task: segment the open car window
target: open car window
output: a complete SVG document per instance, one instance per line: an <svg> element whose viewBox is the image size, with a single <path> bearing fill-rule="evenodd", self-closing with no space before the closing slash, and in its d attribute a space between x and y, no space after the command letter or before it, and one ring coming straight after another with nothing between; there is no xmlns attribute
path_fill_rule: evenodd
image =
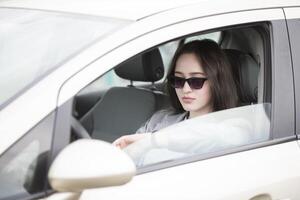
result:
<svg viewBox="0 0 300 200"><path fill-rule="evenodd" d="M165 161L171 161L175 159L192 156L193 155L217 152L222 150L269 140L270 118L271 105L267 103L263 104L249 105L221 111L215 112L178 123L151 134L139 141L130 145L123 150L131 157L138 167L140 167Z"/></svg>
<svg viewBox="0 0 300 200"><path fill-rule="evenodd" d="M81 90L75 97L73 114L92 139L98 139L112 143L122 136L140 133L148 133L146 138L129 146L125 150L132 158L138 167L146 166L192 156L230 150L250 144L254 144L273 139L270 135L271 123L271 89L272 84L269 76L271 65L266 61L270 61L270 47L268 41L269 28L266 23L232 27L200 33L195 33L178 38L148 49L135 55L114 67L109 71ZM170 63L175 51L186 42L205 39L214 39L222 49L231 67L235 84L237 88L238 102L237 107L215 112L193 119L185 120L174 125L155 120L158 125L147 126L148 121L157 113L166 110L172 110L170 99L166 86L166 77ZM74 136L77 132L73 127ZM152 127L148 129L143 127ZM158 73L159 77L155 78Z"/></svg>

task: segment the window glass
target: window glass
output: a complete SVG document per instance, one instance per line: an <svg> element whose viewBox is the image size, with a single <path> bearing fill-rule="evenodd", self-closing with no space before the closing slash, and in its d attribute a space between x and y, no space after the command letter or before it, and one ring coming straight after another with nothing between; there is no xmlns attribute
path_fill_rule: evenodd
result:
<svg viewBox="0 0 300 200"><path fill-rule="evenodd" d="M0 76L0 106L26 88L32 83L63 63L68 59L97 40L105 36L110 32L123 26L125 22L120 20L98 17L91 17L83 15L77 15L40 11L34 10L14 9L0 8L0 63L1 67Z"/></svg>
<svg viewBox="0 0 300 200"><path fill-rule="evenodd" d="M210 39L218 43L220 42L221 36L221 32L217 31L219 32L214 32L210 33L197 35L195 36L187 37L184 41L185 43L195 40L197 40Z"/></svg>
<svg viewBox="0 0 300 200"><path fill-rule="evenodd" d="M25 198L31 195L45 191L47 180L47 161L50 151L54 117L54 114L51 114L22 138L0 157L0 199L13 198L11 199L21 198Z"/></svg>
<svg viewBox="0 0 300 200"><path fill-rule="evenodd" d="M181 122L151 134L147 137L128 146L124 150L131 157L138 167L140 167L164 161L169 161L180 158L187 157L194 155L217 152L223 150L264 141L269 140L270 126L270 104L259 104L251 105L215 112Z"/></svg>
<svg viewBox="0 0 300 200"><path fill-rule="evenodd" d="M158 47L162 57L165 72L168 72L171 61L173 57L180 42L179 40L175 41L172 41L165 44L161 45ZM130 82L119 77L113 72L115 71L111 71L108 73L100 80L99 81L103 87L109 88L112 85L120 85L125 86L129 84L130 84ZM217 31L219 32L215 32L189 37L187 37L184 41L185 43L189 41L195 40L210 39L219 42L219 41L221 37L221 32ZM136 85L142 85L145 83L136 81L133 83ZM159 82L162 82L166 77L167 73L165 73L164 78ZM93 84L95 85L91 87L94 87L99 84Z"/></svg>
<svg viewBox="0 0 300 200"><path fill-rule="evenodd" d="M179 41L172 41L170 42L160 46L159 49L162 57L165 70L167 72L171 63L173 57L179 44ZM167 75L167 73L165 73L165 78Z"/></svg>
<svg viewBox="0 0 300 200"><path fill-rule="evenodd" d="M195 155L216 152L268 140L270 137L271 103L267 94L271 94L269 82L264 80L268 74L261 73L266 70L265 61L269 59L264 40L265 35L258 32L259 25L252 26L236 27L207 34L189 36L166 43L137 55L121 64L124 77L130 77L124 86L120 78L114 79L110 76L117 76L113 70L105 74L93 83L82 90L76 97L76 109L88 108L78 118L84 127L93 138L112 142L124 135L140 139L129 139L125 146L124 151L130 155L138 167ZM129 80L139 80L142 75L148 77L156 70L155 66L159 66L153 52L158 49L165 69L169 67L176 50L189 42L216 46L208 50L218 49L219 54L210 55L200 63L198 58L187 64L178 64L180 69L166 80L168 70L165 71L164 77L153 85L151 80L140 85L134 83L128 87ZM221 102L201 116L194 117L190 115L196 98L198 103L196 107L202 104L203 99L210 99L207 105L214 104L211 102ZM224 102L232 98L231 94L236 98L233 106L218 108ZM174 99L178 100L177 105L186 102L186 106L181 109L174 109ZM181 71L192 66L196 71L185 73ZM151 54L152 57L139 62L141 56ZM205 66L209 65L213 70L201 71ZM188 88L190 92L180 96L183 92L184 88ZM145 71L140 72L144 65L148 67ZM220 43L221 31L222 33L222 45ZM178 81L175 86L174 75ZM172 97L171 88L175 91ZM192 93L198 96L188 96ZM222 61L215 61L221 57ZM120 65L114 69L121 69ZM217 82L213 85L211 81ZM93 92L89 89L93 87ZM155 70L151 71L153 66Z"/></svg>

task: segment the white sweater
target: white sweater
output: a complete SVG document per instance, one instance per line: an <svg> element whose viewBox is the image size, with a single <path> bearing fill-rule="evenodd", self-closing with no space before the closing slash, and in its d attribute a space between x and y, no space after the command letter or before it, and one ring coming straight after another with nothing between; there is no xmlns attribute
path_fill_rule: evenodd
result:
<svg viewBox="0 0 300 200"><path fill-rule="evenodd" d="M133 158L137 165L143 165L173 159L180 157L213 152L268 140L270 133L270 123L268 115L269 109L267 104L257 104L225 110L208 114L204 116L198 117L178 123L175 121L183 121L185 114L174 115L164 111L156 114L139 131L144 132L148 132L158 131L148 136L144 139L135 143L124 150Z"/></svg>

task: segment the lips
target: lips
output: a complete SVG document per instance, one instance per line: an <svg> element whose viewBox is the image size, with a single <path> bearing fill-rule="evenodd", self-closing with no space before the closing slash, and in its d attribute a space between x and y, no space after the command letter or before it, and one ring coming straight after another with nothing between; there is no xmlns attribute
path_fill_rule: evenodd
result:
<svg viewBox="0 0 300 200"><path fill-rule="evenodd" d="M182 97L182 101L185 103L189 103L188 104L193 102L195 99L196 98L188 97Z"/></svg>

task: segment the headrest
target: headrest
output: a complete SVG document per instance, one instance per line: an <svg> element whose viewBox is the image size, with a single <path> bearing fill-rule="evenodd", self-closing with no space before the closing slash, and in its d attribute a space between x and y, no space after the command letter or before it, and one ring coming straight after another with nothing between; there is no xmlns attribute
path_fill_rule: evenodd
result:
<svg viewBox="0 0 300 200"><path fill-rule="evenodd" d="M258 81L259 71L260 71L258 63L248 54L237 50L231 49L224 49L224 51L227 56L228 60L232 67L233 73L234 78L237 86L240 103L245 104L257 103L258 87Z"/></svg>
<svg viewBox="0 0 300 200"><path fill-rule="evenodd" d="M160 80L164 75L164 67L161 55L158 49L157 48L142 54L135 56L127 61L120 64L115 70L116 74L120 77L124 79L132 80L133 81L137 81L154 82Z"/></svg>

